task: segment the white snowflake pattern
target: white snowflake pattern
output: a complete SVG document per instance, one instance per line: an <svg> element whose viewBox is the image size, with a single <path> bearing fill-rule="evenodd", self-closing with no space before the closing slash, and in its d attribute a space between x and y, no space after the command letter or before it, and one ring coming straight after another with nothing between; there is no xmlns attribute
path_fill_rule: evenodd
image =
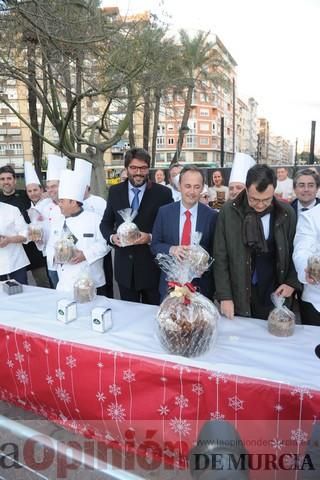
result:
<svg viewBox="0 0 320 480"><path fill-rule="evenodd" d="M244 408L243 406L244 402L243 400L239 399L239 397L235 396L228 398L228 405L236 411L241 410L245 409Z"/></svg>
<svg viewBox="0 0 320 480"><path fill-rule="evenodd" d="M283 410L283 406L280 404L276 404L274 407L274 408L277 412L281 412Z"/></svg>
<svg viewBox="0 0 320 480"><path fill-rule="evenodd" d="M104 364L102 362L98 362L97 364L98 368L103 368Z"/></svg>
<svg viewBox="0 0 320 480"><path fill-rule="evenodd" d="M14 354L16 361L23 362L24 360L24 355L19 352L17 353L15 353L15 356Z"/></svg>
<svg viewBox="0 0 320 480"><path fill-rule="evenodd" d="M301 470L304 460L304 455L290 454L285 454L283 462L286 469L287 470Z"/></svg>
<svg viewBox="0 0 320 480"><path fill-rule="evenodd" d="M121 395L121 387L120 387L116 384L110 384L109 387L109 393L115 395L113 396Z"/></svg>
<svg viewBox="0 0 320 480"><path fill-rule="evenodd" d="M129 383L134 382L135 380L135 374L132 370L128 369L123 371L123 380Z"/></svg>
<svg viewBox="0 0 320 480"><path fill-rule="evenodd" d="M303 387L303 386L301 387L295 387L293 391L291 391L291 395L296 396L294 395L298 395L300 396L300 400L304 400L303 399L305 395L309 397L310 399L314 397L313 396L310 392L310 391L307 387Z"/></svg>
<svg viewBox="0 0 320 480"><path fill-rule="evenodd" d="M114 420L121 422L125 419L126 415L125 409L123 408L121 404L112 403L108 405L107 414Z"/></svg>
<svg viewBox="0 0 320 480"><path fill-rule="evenodd" d="M99 402L104 402L106 398L105 394L102 392L97 392L96 397Z"/></svg>
<svg viewBox="0 0 320 480"><path fill-rule="evenodd" d="M299 428L295 430L291 430L291 440L295 440L298 445L299 445L306 442L308 437L307 433L302 430L302 429Z"/></svg>
<svg viewBox="0 0 320 480"><path fill-rule="evenodd" d="M50 349L46 348L45 347L44 352L47 356L49 354L49 350Z"/></svg>
<svg viewBox="0 0 320 480"><path fill-rule="evenodd" d="M30 352L31 350L31 345L28 341L24 341L23 344L23 348L24 348L26 352Z"/></svg>
<svg viewBox="0 0 320 480"><path fill-rule="evenodd" d="M6 362L8 367L11 368L15 367L14 366L14 362L11 360L7 360L7 362Z"/></svg>
<svg viewBox="0 0 320 480"><path fill-rule="evenodd" d="M115 438L109 433L111 432L107 432L104 437L106 440L110 442L115 440Z"/></svg>
<svg viewBox="0 0 320 480"><path fill-rule="evenodd" d="M66 356L66 365L70 368L75 368L77 364L76 358L71 355L70 354L67 358Z"/></svg>
<svg viewBox="0 0 320 480"><path fill-rule="evenodd" d="M64 371L60 369L56 369L55 372L55 376L61 380L64 380L65 379L65 375Z"/></svg>
<svg viewBox="0 0 320 480"><path fill-rule="evenodd" d="M169 414L170 411L167 405L160 405L159 409L157 410L161 416L165 416Z"/></svg>
<svg viewBox="0 0 320 480"><path fill-rule="evenodd" d="M208 377L209 380L215 380L215 382L217 385L221 383L221 382L226 383L227 383L227 379L225 375L223 373L219 372L211 372L211 373Z"/></svg>
<svg viewBox="0 0 320 480"><path fill-rule="evenodd" d="M216 412L210 412L210 416L211 420L221 420L225 418L225 415L220 413L219 411L214 411Z"/></svg>
<svg viewBox="0 0 320 480"><path fill-rule="evenodd" d="M50 385L52 385L54 382L53 377L51 375L47 375L46 378L47 383Z"/></svg>
<svg viewBox="0 0 320 480"><path fill-rule="evenodd" d="M161 376L160 379L160 381L164 383L168 381L167 377Z"/></svg>
<svg viewBox="0 0 320 480"><path fill-rule="evenodd" d="M70 425L72 429L77 430L78 430L78 423L74 420L73 420Z"/></svg>
<svg viewBox="0 0 320 480"><path fill-rule="evenodd" d="M69 393L64 389L59 387L58 386L55 390L56 394L60 400L64 401L65 403L69 403L71 401L71 397Z"/></svg>
<svg viewBox="0 0 320 480"><path fill-rule="evenodd" d="M199 396L203 394L204 393L204 389L202 385L198 383L197 384L193 384L192 387L192 392L193 392Z"/></svg>
<svg viewBox="0 0 320 480"><path fill-rule="evenodd" d="M188 397L187 399L184 395L179 395L175 397L175 405L179 406L180 408L184 408L188 407L189 403Z"/></svg>
<svg viewBox="0 0 320 480"><path fill-rule="evenodd" d="M20 383L24 384L28 384L29 380L29 379L28 375L26 371L22 369L18 369L16 373L17 378Z"/></svg>
<svg viewBox="0 0 320 480"><path fill-rule="evenodd" d="M276 438L275 438L270 442L272 447L273 448L277 450L281 450L283 448L284 444L283 440Z"/></svg>
<svg viewBox="0 0 320 480"><path fill-rule="evenodd" d="M183 419L178 419L176 416L174 419L170 420L169 424L172 430L176 433L178 433L185 437L186 436L190 435L190 429L191 429L190 425L187 421Z"/></svg>

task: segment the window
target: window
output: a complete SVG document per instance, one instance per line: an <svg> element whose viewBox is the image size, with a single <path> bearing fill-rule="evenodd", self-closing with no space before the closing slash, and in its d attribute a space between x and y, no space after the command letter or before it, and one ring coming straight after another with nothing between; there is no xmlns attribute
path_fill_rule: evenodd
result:
<svg viewBox="0 0 320 480"><path fill-rule="evenodd" d="M207 117L209 117L209 109L204 108L200 108L200 116Z"/></svg>
<svg viewBox="0 0 320 480"><path fill-rule="evenodd" d="M200 131L208 131L209 133L210 129L209 123L200 122L199 127Z"/></svg>
<svg viewBox="0 0 320 480"><path fill-rule="evenodd" d="M200 145L208 145L209 143L209 138L207 137L200 137Z"/></svg>
<svg viewBox="0 0 320 480"><path fill-rule="evenodd" d="M203 102L208 102L208 98L207 94L203 93L200 93L200 101Z"/></svg>
<svg viewBox="0 0 320 480"><path fill-rule="evenodd" d="M194 152L194 162L197 163L207 162L207 152Z"/></svg>
<svg viewBox="0 0 320 480"><path fill-rule="evenodd" d="M172 124L168 124L167 127L168 132L169 131L173 131L174 129L174 125Z"/></svg>
<svg viewBox="0 0 320 480"><path fill-rule="evenodd" d="M161 137L157 137L157 145L160 146L164 146L165 144L165 140L163 136L159 136Z"/></svg>
<svg viewBox="0 0 320 480"><path fill-rule="evenodd" d="M168 144L171 145L175 144L174 143L174 139L173 138L169 138L168 140Z"/></svg>

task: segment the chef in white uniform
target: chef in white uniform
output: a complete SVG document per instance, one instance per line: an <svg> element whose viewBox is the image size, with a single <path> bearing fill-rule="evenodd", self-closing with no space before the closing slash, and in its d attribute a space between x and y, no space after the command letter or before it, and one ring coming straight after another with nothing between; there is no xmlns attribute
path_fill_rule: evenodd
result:
<svg viewBox="0 0 320 480"><path fill-rule="evenodd" d="M74 171L66 170L61 173L59 188L59 205L63 214L52 223L47 248L47 255L48 261L56 267L59 279L57 286L57 290L64 291L73 291L74 284L85 270L87 270L99 292L99 287L103 290L105 283L105 277L103 267L103 257L107 254L110 249L105 240L102 236L99 228L100 222L100 217L93 212L83 210L83 203L86 186L86 181ZM61 264L56 264L54 256L55 254L54 246L57 241L66 236L74 241L75 252L69 263Z"/></svg>
<svg viewBox="0 0 320 480"><path fill-rule="evenodd" d="M30 263L21 243L27 243L27 235L28 227L21 213L17 207L0 202L0 280L14 279L25 284L27 283L27 272L25 267Z"/></svg>
<svg viewBox="0 0 320 480"><path fill-rule="evenodd" d="M48 161L46 181L46 187L49 198L49 202L43 202L36 207L42 215L44 232L44 243L36 246L43 251L43 255L47 256L46 251L46 246L49 236L51 225L56 219L62 216L58 201L58 195L59 181L61 174L61 172L65 170L67 166L67 157L62 157L55 154L48 154ZM49 279L52 287L55 288L58 282L58 277L55 266L51 264L47 257L47 263Z"/></svg>

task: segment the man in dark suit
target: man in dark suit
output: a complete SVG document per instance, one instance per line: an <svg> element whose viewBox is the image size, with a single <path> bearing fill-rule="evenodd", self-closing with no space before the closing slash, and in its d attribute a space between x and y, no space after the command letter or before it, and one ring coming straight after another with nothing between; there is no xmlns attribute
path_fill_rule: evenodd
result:
<svg viewBox="0 0 320 480"><path fill-rule="evenodd" d="M317 197L316 199L317 192L320 186L320 177L313 169L309 168L305 168L297 172L293 180L294 191L296 198L291 204L295 211L298 217L301 212L308 210L318 204L320 201Z"/></svg>
<svg viewBox="0 0 320 480"><path fill-rule="evenodd" d="M134 148L125 153L125 167L128 173L128 180L110 188L106 209L100 225L100 229L106 241L115 247L115 263L114 268L116 281L118 282L121 299L131 301L157 305L159 301L159 294L158 289L159 285L160 271L154 260L150 250L151 234L153 226L159 207L172 202L171 191L166 187L149 181L150 155L144 149ZM124 222L118 211L131 207L138 212L134 220L141 233L140 237L133 246L122 247L116 233L118 226Z"/></svg>
<svg viewBox="0 0 320 480"><path fill-rule="evenodd" d="M192 240L192 233L197 232L203 233L200 244L211 256L212 252L213 239L216 221L218 215L216 211L199 202L201 193L204 186L204 177L202 171L195 166L189 166L183 168L180 174L180 181L181 201L165 206L160 208L153 228L151 250L154 255L160 253L171 254L182 260L184 258ZM209 298L213 299L213 291L212 272L206 272L197 283L200 287L200 291ZM160 295L162 299L167 294L167 287L164 274L162 274L160 284ZM184 235L186 222L189 222L190 234L189 238L186 240Z"/></svg>

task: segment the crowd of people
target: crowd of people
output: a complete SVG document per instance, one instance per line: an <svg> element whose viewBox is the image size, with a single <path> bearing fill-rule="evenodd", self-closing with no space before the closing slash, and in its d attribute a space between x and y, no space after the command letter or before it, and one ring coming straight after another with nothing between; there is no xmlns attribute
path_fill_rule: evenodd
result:
<svg viewBox="0 0 320 480"><path fill-rule="evenodd" d="M221 313L231 320L235 315L266 319L273 307L271 300L272 293L285 298L288 306L300 309L302 324L320 325L320 264L318 276L310 267L310 258L320 262L320 208L318 195L320 179L316 169L299 169L292 180L288 176L288 169L281 167L275 173L268 165L258 164L248 155L241 153L235 155L227 186L220 169L212 172L212 185L208 185L201 169L196 166L172 165L167 173L160 169L154 171L154 182L150 177L150 155L145 149L131 148L126 154L120 183L110 187L107 201L90 193L91 163L77 158L73 170L67 168L67 158L59 155L49 155L45 191L31 162L25 162L25 191L16 191L16 173L9 164L0 168L0 280L14 279L26 285L31 274L37 286L70 292L84 269L92 279L99 295L113 296L113 271L122 300L158 305L169 291L165 277L161 272L154 257L160 253L169 254L183 262L196 232L201 232L200 244L213 259L212 267L199 279L195 279L193 283L209 299L219 302ZM117 230L123 222L122 211L130 208L135 212L134 221L140 232L138 238L129 246L122 246ZM72 243L72 255L67 262L57 261L57 244L66 254L68 242ZM41 237L32 236L30 227L41 226Z"/></svg>

